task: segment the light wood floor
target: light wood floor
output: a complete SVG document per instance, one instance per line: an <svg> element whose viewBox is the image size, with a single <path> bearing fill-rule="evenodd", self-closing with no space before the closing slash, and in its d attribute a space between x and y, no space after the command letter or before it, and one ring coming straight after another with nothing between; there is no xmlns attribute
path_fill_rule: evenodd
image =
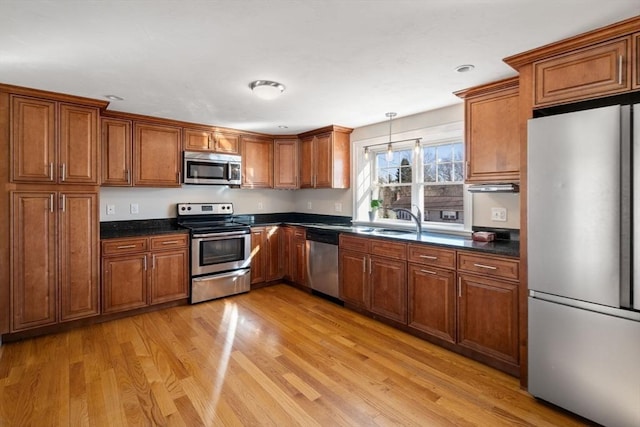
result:
<svg viewBox="0 0 640 427"><path fill-rule="evenodd" d="M145 426L154 425L189 426L263 425L270 426L431 426L450 425L473 426L578 426L582 423L535 401L509 376L286 285L277 285L234 297L190 306L183 306L78 329L68 332L0 346L0 426Z"/></svg>

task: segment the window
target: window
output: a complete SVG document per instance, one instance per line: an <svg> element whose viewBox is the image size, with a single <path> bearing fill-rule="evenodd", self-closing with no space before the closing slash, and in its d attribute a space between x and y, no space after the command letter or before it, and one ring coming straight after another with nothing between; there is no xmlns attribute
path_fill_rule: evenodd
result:
<svg viewBox="0 0 640 427"><path fill-rule="evenodd" d="M470 212L471 198L464 186L464 144L462 140L462 126L458 128L432 131L435 135L430 135L431 128L393 136L395 140L408 136L422 139L416 148L416 139L393 143L391 153L387 151L388 146L382 138L359 142L355 144L359 153L357 170L356 207L356 220L363 220L394 224L410 223L414 221L410 213L417 214L417 206L420 210L422 223L425 228L439 229L462 232L470 227ZM382 207L376 211L375 217L371 218L368 214L371 199L381 200ZM367 147L368 156L364 157L364 147Z"/></svg>

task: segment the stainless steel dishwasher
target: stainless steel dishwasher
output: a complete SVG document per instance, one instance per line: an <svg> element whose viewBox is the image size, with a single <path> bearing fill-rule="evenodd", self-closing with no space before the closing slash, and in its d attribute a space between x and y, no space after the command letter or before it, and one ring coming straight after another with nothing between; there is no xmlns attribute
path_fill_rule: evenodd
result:
<svg viewBox="0 0 640 427"><path fill-rule="evenodd" d="M306 232L307 272L307 279L313 293L319 294L330 297L335 302L339 302L338 256L338 246L339 234L337 231L317 228L308 228Z"/></svg>

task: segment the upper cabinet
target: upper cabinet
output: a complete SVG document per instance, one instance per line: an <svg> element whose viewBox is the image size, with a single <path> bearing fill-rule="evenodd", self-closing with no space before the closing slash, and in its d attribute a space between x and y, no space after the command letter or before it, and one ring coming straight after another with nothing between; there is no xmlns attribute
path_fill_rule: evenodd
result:
<svg viewBox="0 0 640 427"><path fill-rule="evenodd" d="M102 175L101 184L107 186L132 186L132 181L131 173L132 167L132 122L127 120L108 118L101 118L102 143Z"/></svg>
<svg viewBox="0 0 640 427"><path fill-rule="evenodd" d="M242 135L242 188L273 188L273 139L259 136L247 135Z"/></svg>
<svg viewBox="0 0 640 427"><path fill-rule="evenodd" d="M632 60L631 49L632 41L631 37L624 37L618 39L580 49L534 62L534 107L575 101L624 92L630 90L632 86L631 76Z"/></svg>
<svg viewBox="0 0 640 427"><path fill-rule="evenodd" d="M335 126L329 126L324 128L305 133L300 135L300 161L299 166L300 188L350 188L350 135L352 129Z"/></svg>
<svg viewBox="0 0 640 427"><path fill-rule="evenodd" d="M640 33L638 33L633 36L632 64L633 74L633 89L640 89Z"/></svg>
<svg viewBox="0 0 640 427"><path fill-rule="evenodd" d="M273 147L274 155L274 188L279 189L296 189L298 186L298 141L296 137L275 138Z"/></svg>
<svg viewBox="0 0 640 427"><path fill-rule="evenodd" d="M465 99L465 129L466 165L465 182L473 183L496 182L511 182L518 181L520 177L520 135L518 78L515 77L456 92L456 95Z"/></svg>
<svg viewBox="0 0 640 427"><path fill-rule="evenodd" d="M184 128L183 133L183 149L186 151L202 151L223 153L232 154L239 154L240 148L240 135L234 133L209 130Z"/></svg>
<svg viewBox="0 0 640 427"><path fill-rule="evenodd" d="M79 105L18 95L11 95L11 178L13 182L32 183L83 184L97 185L99 174L99 152L98 147L99 111L97 107Z"/></svg>
<svg viewBox="0 0 640 427"><path fill-rule="evenodd" d="M177 187L181 186L181 129L177 127L147 123L134 122L133 144L134 148L133 154L134 168L134 186L148 186Z"/></svg>

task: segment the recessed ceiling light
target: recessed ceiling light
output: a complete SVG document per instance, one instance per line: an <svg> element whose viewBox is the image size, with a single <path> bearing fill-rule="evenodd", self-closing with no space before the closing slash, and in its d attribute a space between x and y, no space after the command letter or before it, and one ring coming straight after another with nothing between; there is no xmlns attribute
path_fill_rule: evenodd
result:
<svg viewBox="0 0 640 427"><path fill-rule="evenodd" d="M250 83L249 86L255 95L262 99L269 100L277 98L285 89L285 86L282 84L277 82L265 80L257 80Z"/></svg>
<svg viewBox="0 0 640 427"><path fill-rule="evenodd" d="M110 99L108 100L121 101L125 99L116 95L111 94L109 95L105 95L105 98Z"/></svg>
<svg viewBox="0 0 640 427"><path fill-rule="evenodd" d="M288 129L288 126L284 125L279 125L278 127L281 129Z"/></svg>
<svg viewBox="0 0 640 427"><path fill-rule="evenodd" d="M460 73L463 73L471 71L475 68L475 66L471 64L463 64L465 65L460 65L455 68L455 72L456 71Z"/></svg>

